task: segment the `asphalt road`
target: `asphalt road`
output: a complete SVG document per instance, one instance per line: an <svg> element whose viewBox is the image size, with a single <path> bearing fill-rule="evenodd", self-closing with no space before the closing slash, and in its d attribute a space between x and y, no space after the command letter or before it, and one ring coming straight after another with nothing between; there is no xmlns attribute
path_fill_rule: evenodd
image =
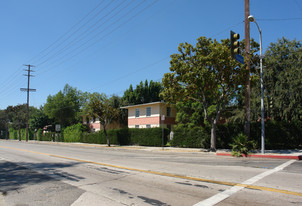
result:
<svg viewBox="0 0 302 206"><path fill-rule="evenodd" d="M20 206L31 205L70 205L74 206L87 205L159 205L163 206L172 205L272 205L302 205L302 161L291 160L219 157L212 153L195 152L197 153L139 151L134 149L112 148L77 145L45 144L29 142L7 141L0 141L0 205L16 205Z"/></svg>

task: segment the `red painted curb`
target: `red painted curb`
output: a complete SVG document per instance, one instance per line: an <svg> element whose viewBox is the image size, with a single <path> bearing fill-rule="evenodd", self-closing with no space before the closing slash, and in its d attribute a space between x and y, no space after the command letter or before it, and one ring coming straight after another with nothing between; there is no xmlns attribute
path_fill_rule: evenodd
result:
<svg viewBox="0 0 302 206"><path fill-rule="evenodd" d="M302 155L269 155L263 154L265 155L258 154L260 155L256 154L252 154L247 156L244 155L244 157L248 157L261 158L267 158L284 159L291 159L302 160ZM229 153L216 153L217 156L233 156Z"/></svg>

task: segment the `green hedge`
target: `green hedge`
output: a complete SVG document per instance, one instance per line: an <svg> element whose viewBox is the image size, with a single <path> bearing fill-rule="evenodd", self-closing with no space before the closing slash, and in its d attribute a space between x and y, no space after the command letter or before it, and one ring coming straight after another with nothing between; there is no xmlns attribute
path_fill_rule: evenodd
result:
<svg viewBox="0 0 302 206"><path fill-rule="evenodd" d="M19 130L16 130L12 128L10 128L9 131L9 139L19 139ZM21 136L21 140L26 140L26 130L27 129L23 128L20 130ZM29 137L28 135L29 140L33 140L34 133L33 132L30 128L29 130Z"/></svg>
<svg viewBox="0 0 302 206"><path fill-rule="evenodd" d="M162 144L162 129L160 128L135 129L133 129L123 128L125 129L121 129L109 130L107 131L110 141L111 144L120 145L130 145L151 146L161 146ZM98 131L100 132L90 133L85 133L82 135L81 142L86 143L105 144L107 143L106 138L106 137L103 131ZM164 144L167 144L168 129L164 129Z"/></svg>
<svg viewBox="0 0 302 206"><path fill-rule="evenodd" d="M82 138L83 132L88 131L88 127L85 125L80 124L82 123L78 123L78 124L70 126L65 128L63 132L64 140L64 142L80 142L80 141Z"/></svg>
<svg viewBox="0 0 302 206"><path fill-rule="evenodd" d="M210 133L208 128L197 127L191 128L187 128L182 125L180 125L175 127L173 139L171 140L170 145L176 147L195 148L208 148L210 144Z"/></svg>
<svg viewBox="0 0 302 206"><path fill-rule="evenodd" d="M290 122L292 123L281 121L266 121L265 124L265 149L293 149L302 148L302 121ZM174 133L174 137L171 143L172 146L181 147L209 148L210 144L210 128L200 128L202 127L190 128L190 129L180 125L176 127ZM232 143L232 138L243 132L244 124L227 124L217 125L216 135L218 140L216 142L217 148L231 148L230 143ZM255 122L251 124L251 135L250 140L254 140L257 144L257 148L259 149L261 144L261 123Z"/></svg>
<svg viewBox="0 0 302 206"><path fill-rule="evenodd" d="M162 136L162 128L153 128L139 129L131 128L130 130L129 128L130 138L130 143L131 145L150 146L162 146L163 139ZM166 127L164 130L164 145L168 144L167 143L168 138L167 137L169 133L169 131Z"/></svg>

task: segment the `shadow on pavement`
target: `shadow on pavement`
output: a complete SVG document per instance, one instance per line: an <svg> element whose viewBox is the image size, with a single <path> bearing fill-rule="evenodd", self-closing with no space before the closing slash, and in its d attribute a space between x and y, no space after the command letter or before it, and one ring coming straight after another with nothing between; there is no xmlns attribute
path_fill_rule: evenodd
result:
<svg viewBox="0 0 302 206"><path fill-rule="evenodd" d="M59 180L63 179L73 181L79 181L84 178L70 174L59 169L69 167L73 167L82 163L27 163L21 162L17 164L0 160L0 194L6 195L10 191L17 190L17 191L25 187L54 180L50 175L55 175L56 179ZM44 174L34 171L28 168L37 168L43 171Z"/></svg>

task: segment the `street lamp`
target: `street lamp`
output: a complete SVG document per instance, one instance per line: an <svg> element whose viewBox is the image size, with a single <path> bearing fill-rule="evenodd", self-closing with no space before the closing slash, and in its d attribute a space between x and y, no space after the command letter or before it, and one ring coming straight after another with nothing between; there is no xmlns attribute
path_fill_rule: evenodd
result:
<svg viewBox="0 0 302 206"><path fill-rule="evenodd" d="M258 29L260 36L260 73L261 91L261 153L264 154L265 146L265 140L264 142L265 136L264 118L264 96L263 79L263 75L262 58L263 58L262 53L262 32L260 28L253 15L249 15L251 16L248 16L248 20L255 23Z"/></svg>

